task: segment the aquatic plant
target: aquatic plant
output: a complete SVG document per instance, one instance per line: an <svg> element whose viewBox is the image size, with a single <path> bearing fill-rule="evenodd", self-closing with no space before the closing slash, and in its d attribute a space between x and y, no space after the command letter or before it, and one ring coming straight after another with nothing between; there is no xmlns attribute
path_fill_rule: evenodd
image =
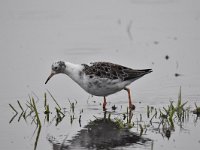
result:
<svg viewBox="0 0 200 150"><path fill-rule="evenodd" d="M36 102L34 98L35 94L34 96L30 96L29 94L29 100L28 100L23 104L22 105L18 99L17 102L17 103L21 111L20 116L19 114L18 122L20 121L23 116L25 122L28 117L32 118L31 124L34 123L35 123L36 127L34 134L37 133L34 145L34 150L36 150L40 134L42 127L41 119L39 118L43 118L43 114L45 115L45 121L46 119L48 123L49 121L51 112L52 113L55 115L53 118L56 118L56 126L60 123L65 116L65 112L63 108L62 110L60 106L58 103L51 93L47 90L48 93L55 103L56 104L54 112L52 112L50 111L50 107L48 103L47 102L47 95L48 94L44 93L44 108L43 112L44 113L39 113L36 103ZM15 109L13 105L9 104L10 108L16 113L14 115L9 122L9 123L13 123L12 122L18 114L19 110L18 112L17 109Z"/></svg>
<svg viewBox="0 0 200 150"><path fill-rule="evenodd" d="M200 116L200 106L199 108L195 102L195 109L193 110L193 114L197 114L195 115Z"/></svg>
<svg viewBox="0 0 200 150"><path fill-rule="evenodd" d="M190 111L189 107L185 107L187 103L187 101L183 103L182 101L181 88L180 86L180 88L177 101L176 104L174 101L170 101L170 104L165 107L161 108L158 108L159 111L157 111L157 109L149 106L147 106L147 118L150 118L149 122L151 126L152 124L153 126L153 122L155 122L159 121L158 125L157 130L162 131L162 132L168 139L171 135L171 132L175 130L175 123L181 127L182 129L182 124L189 115ZM156 119L157 115L159 116L158 119ZM151 115L151 119L150 117ZM158 113L159 112L159 115ZM154 124L155 126L155 123Z"/></svg>

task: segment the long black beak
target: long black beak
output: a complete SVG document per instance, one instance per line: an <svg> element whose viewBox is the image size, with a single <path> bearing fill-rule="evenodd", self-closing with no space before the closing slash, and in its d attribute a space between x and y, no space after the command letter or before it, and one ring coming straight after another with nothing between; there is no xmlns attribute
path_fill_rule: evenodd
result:
<svg viewBox="0 0 200 150"><path fill-rule="evenodd" d="M52 72L51 73L47 79L45 83L46 85L47 83L51 78L52 77L56 74Z"/></svg>

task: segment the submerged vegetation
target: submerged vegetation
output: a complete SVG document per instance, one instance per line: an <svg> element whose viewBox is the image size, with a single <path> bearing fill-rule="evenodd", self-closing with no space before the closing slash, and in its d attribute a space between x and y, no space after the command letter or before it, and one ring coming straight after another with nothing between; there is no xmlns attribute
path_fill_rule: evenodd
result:
<svg viewBox="0 0 200 150"><path fill-rule="evenodd" d="M199 118L200 116L200 106L199 108L195 102L195 107L196 107L194 111L193 109L193 113L197 115Z"/></svg>
<svg viewBox="0 0 200 150"><path fill-rule="evenodd" d="M181 95L181 87L178 95L178 99L174 101L170 101L168 105L161 108L157 108L148 105L146 108L146 114L140 114L138 118L134 115L134 111L128 109L128 107L124 113L120 113L114 112L120 107L112 106L112 111L104 111L104 117L98 117L94 116L95 120L89 122L86 127L95 128L96 125L101 124L111 125L111 127L117 130L128 130L130 129L134 131L136 130L137 135L141 137L143 135L147 134L147 131L156 131L165 137L170 138L171 134L175 131L177 126L181 128L183 127L183 123L189 119L191 112L199 117L200 115L200 106L199 108L195 102L195 108L192 112L188 103L183 101ZM40 108L39 101L38 97L36 102L35 100L35 96L29 96L29 100L23 103L17 100L17 107L15 107L11 104L8 104L14 113L13 117L10 119L9 123L12 123L15 118L19 115L18 122L23 118L27 122L31 119L30 123L36 125L36 128L33 134L37 133L35 140L34 146L34 150L37 148L40 133L43 125L42 120L43 120L49 124L55 122L55 126L58 126L63 120L67 115L70 119L69 123L72 125L74 120L78 119L79 126L81 127L81 122L83 113L83 109L76 115L76 106L78 102L75 100L68 100L69 108L62 108L52 94L48 91L44 93L43 104ZM50 107L48 96L50 96L53 101L55 105L51 103Z"/></svg>
<svg viewBox="0 0 200 150"><path fill-rule="evenodd" d="M156 108L147 106L147 117L150 118L150 122L149 120L151 126L155 125L156 123L158 124L157 128L155 127L153 128L156 129L162 134L163 134L168 138L170 138L171 132L175 130L175 124L180 126L181 128L182 126L182 122L183 124L185 120L189 118L190 109L189 105L187 108L186 106L187 102L182 103L181 91L181 87L179 93L179 94L177 102L172 101L171 100L169 105L165 107L161 108ZM149 117L152 116L151 118ZM161 131L163 132L160 132Z"/></svg>
<svg viewBox="0 0 200 150"><path fill-rule="evenodd" d="M18 122L20 121L22 117L27 123L27 119L31 119L31 124L33 124L33 122L36 126L36 130L35 128L34 134L37 133L35 142L34 146L34 150L36 150L38 141L39 139L40 132L42 127L41 118L44 118L44 122L52 123L55 119L55 124L56 126L62 121L65 116L66 113L65 108L61 108L57 101L49 91L47 91L50 96L55 103L57 105L53 107L55 108L51 110L50 111L50 107L47 101L47 93L44 93L44 106L42 110L43 111L38 111L41 110L39 106L37 104L38 101L35 101L34 95L33 97L29 96L29 100L22 104L18 99L17 102L20 109L20 113L18 120ZM13 105L9 104L10 108L15 112L14 116L10 119L9 123L12 123L19 113L19 111L16 110ZM72 114L68 112L68 114L72 116ZM51 122L50 119L50 114L51 116ZM71 103L70 104L71 106ZM73 109L74 111L74 108Z"/></svg>

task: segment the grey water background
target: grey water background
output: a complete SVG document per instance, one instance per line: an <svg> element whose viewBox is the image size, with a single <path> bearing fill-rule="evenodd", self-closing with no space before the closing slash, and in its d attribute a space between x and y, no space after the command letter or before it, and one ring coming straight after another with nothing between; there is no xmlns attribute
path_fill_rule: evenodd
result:
<svg viewBox="0 0 200 150"><path fill-rule="evenodd" d="M44 92L49 89L58 100L67 99L74 99L78 100L79 108L83 107L87 109L87 101L89 95L70 79L64 75L58 75L52 78L50 82L46 85L44 83L50 72L50 68L53 61L58 60L64 60L76 63L88 63L94 61L108 61L138 69L149 68L153 68L153 73L146 76L130 85L137 112L141 109L139 103L157 106L168 103L171 100L177 98L179 88L181 85L183 99L193 105L195 103L200 104L200 71L199 67L200 63L200 43L200 2L197 0L103 0L76 0L72 1L68 0L56 1L50 0L35 1L15 0L0 0L0 53L0 120L1 124L0 131L0 149L32 149L29 143L31 136L30 127L26 127L23 123L9 124L8 123L12 114L8 105L10 103L16 103L16 100L27 100L28 93L35 92L38 97L42 97ZM192 147L198 150L200 137L198 133L200 128L195 128L191 133L193 139L189 136L185 136L176 141L177 149L188 149ZM123 91L107 97L107 99L110 103L127 105L127 93ZM39 145L38 149L51 149L51 145L47 142L44 135ZM167 149L174 141L159 143L153 148L158 149L161 147ZM92 100L102 101L102 97L93 97ZM47 129L43 133L53 132L54 130ZM175 73L182 74L175 78ZM170 59L165 59L166 54ZM88 109L88 113L94 112ZM98 105L94 107L102 107ZM191 144L187 144L189 140Z"/></svg>

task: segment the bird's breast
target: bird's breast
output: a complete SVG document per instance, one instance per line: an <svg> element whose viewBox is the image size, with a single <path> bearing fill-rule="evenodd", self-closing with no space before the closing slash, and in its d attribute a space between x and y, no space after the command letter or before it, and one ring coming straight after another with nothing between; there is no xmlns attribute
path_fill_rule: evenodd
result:
<svg viewBox="0 0 200 150"><path fill-rule="evenodd" d="M85 78L83 82L82 88L89 93L96 96L107 96L111 94L115 93L123 89L124 88L123 86L119 86L119 82L121 81L117 80L113 80L105 78Z"/></svg>

